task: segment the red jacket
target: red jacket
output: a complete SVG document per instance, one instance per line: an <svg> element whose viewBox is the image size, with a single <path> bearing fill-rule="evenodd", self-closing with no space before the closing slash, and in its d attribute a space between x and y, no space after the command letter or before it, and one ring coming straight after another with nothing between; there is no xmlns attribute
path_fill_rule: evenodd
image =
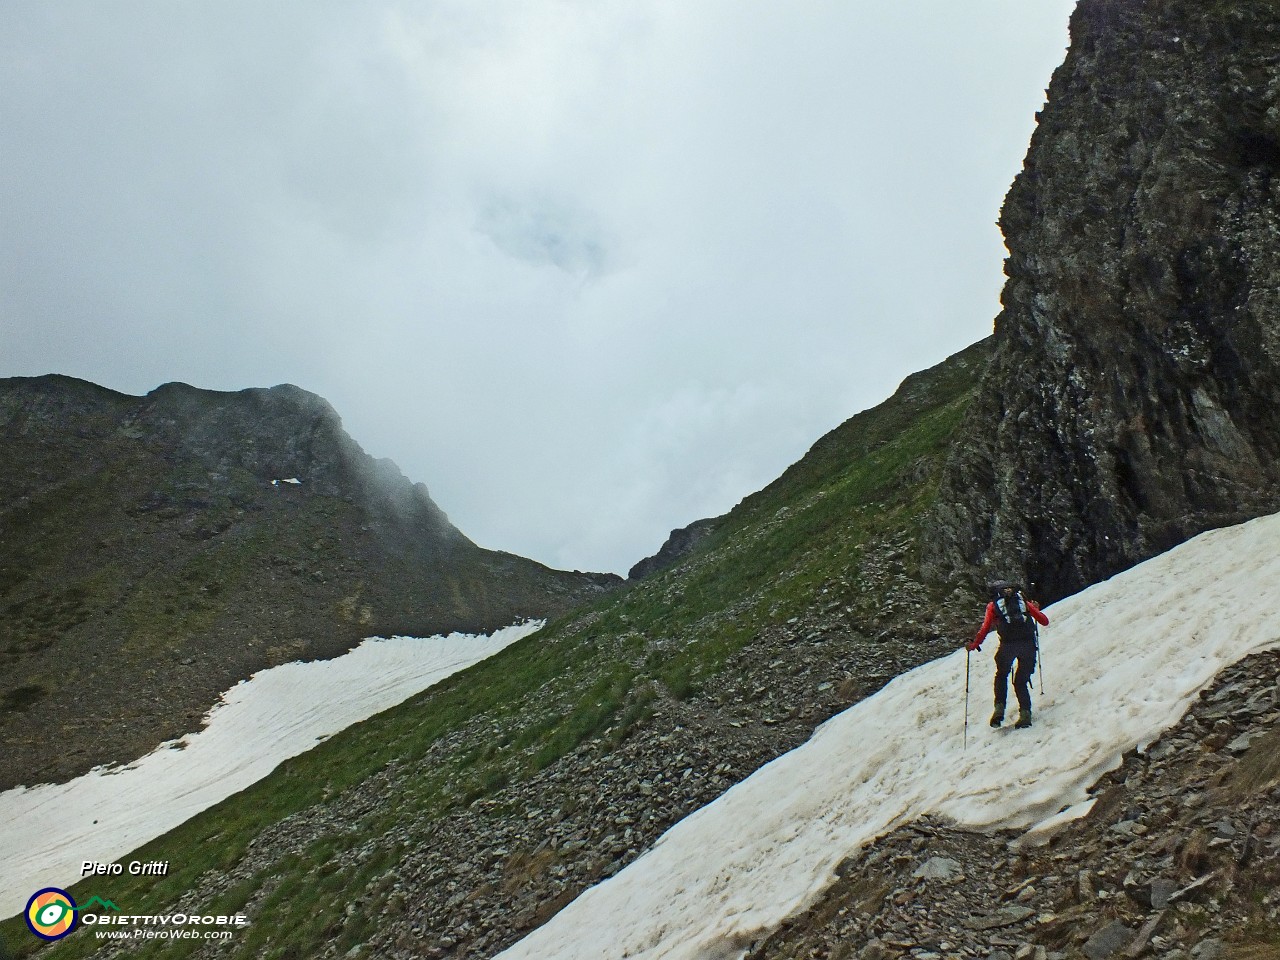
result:
<svg viewBox="0 0 1280 960"><path fill-rule="evenodd" d="M984 639L992 629L997 615L994 601L987 604L984 620L975 637L974 641L967 645L968 650L979 650ZM1025 600L1028 613L1040 624L1046 626L1050 623L1048 618L1033 601Z"/></svg>

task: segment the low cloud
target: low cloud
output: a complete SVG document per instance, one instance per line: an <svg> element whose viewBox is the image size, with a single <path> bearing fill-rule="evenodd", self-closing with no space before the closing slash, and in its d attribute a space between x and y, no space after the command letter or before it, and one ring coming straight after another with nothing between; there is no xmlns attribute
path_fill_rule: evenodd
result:
<svg viewBox="0 0 1280 960"><path fill-rule="evenodd" d="M429 5L228 1L217 8L139 0L14 5L0 40L0 376L62 372L136 394L175 379L218 390L291 382L325 396L371 455L393 458L475 541L563 566L624 572L674 527L721 512L777 475L827 429L886 396L901 378L988 334L997 309L1004 249L993 221L1022 158L1052 68L1061 60L1072 1L992 0L962 7L936 0L889 5L498 0L482 5L444 0Z"/></svg>
<svg viewBox="0 0 1280 960"><path fill-rule="evenodd" d="M486 203L477 218L476 227L507 255L535 266L552 266L568 274L585 279L595 278L603 274L608 264L608 251L602 230L590 215L575 210L570 202L537 198L521 201L510 197Z"/></svg>

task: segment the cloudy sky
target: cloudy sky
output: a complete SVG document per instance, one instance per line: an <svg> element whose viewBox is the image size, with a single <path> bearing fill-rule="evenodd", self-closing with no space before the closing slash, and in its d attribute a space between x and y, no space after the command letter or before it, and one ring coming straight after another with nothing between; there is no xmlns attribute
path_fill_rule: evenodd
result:
<svg viewBox="0 0 1280 960"><path fill-rule="evenodd" d="M0 377L65 373L138 395L174 379L221 391L291 382L328 398L366 451L394 459L474 541L564 568L622 571L659 546L670 529L725 510L778 475L828 429L887 396L902 378L989 334L998 303L1004 247L994 224L1004 192L1020 166L1052 69L1063 59L1072 0L786 0L375 0L371 2L62 0L8 4L0 37Z"/></svg>

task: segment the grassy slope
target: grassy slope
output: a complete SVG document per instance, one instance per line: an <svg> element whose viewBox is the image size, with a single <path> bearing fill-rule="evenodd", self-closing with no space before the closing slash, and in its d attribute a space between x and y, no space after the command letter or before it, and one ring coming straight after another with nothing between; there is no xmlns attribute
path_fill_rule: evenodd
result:
<svg viewBox="0 0 1280 960"><path fill-rule="evenodd" d="M175 904L204 871L238 863L256 835L294 812L327 801L394 762L401 804L376 811L352 835L315 844L298 855L284 872L240 885L215 903L187 904L204 912L246 912L266 920L237 935L229 956L305 957L327 939L354 946L368 934L360 916L343 916L352 892L383 882L396 871L396 846L355 873L332 868L336 842L352 846L388 833L406 815L440 816L540 770L593 736L616 742L642 728L655 696L695 697L755 635L804 612L815 600L841 604L874 622L880 600L876 589L859 578L859 556L872 541L913 538L935 491L936 474L977 385L989 353L984 342L909 380L892 399L833 430L782 477L726 515L706 542L680 564L566 617L499 655L283 764L267 778L136 852L130 859L170 860L173 872L161 881L125 877L76 885L73 894L108 896L132 914ZM23 957L38 947L17 918L0 925L0 935ZM97 941L79 933L53 950L59 958L90 954ZM417 763L442 738L457 743L444 764ZM146 948L140 954L184 955L181 942Z"/></svg>

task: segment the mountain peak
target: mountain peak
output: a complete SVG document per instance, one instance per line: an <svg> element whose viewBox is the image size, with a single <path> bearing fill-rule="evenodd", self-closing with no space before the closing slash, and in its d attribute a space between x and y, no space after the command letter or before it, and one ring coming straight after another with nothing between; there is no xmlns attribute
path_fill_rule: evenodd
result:
<svg viewBox="0 0 1280 960"><path fill-rule="evenodd" d="M38 744L8 743L0 756L0 785L13 785L37 770L47 777L63 778L100 762L132 760L161 740L188 732L222 691L261 668L288 660L339 655L366 636L487 632L527 618L546 618L618 582L618 578L555 571L527 559L479 548L452 525L421 483L412 483L390 459L374 460L345 432L336 410L323 398L291 384L222 393L174 381L136 398L66 376L0 379L0 488L5 550L0 562L0 646L8 668L0 700L0 731L7 739L21 721L91 731L105 723L112 736L74 735L53 764L37 763ZM78 666L53 675L44 667L51 655ZM156 704L154 710L123 724L137 702ZM166 680L158 690L158 663Z"/></svg>

